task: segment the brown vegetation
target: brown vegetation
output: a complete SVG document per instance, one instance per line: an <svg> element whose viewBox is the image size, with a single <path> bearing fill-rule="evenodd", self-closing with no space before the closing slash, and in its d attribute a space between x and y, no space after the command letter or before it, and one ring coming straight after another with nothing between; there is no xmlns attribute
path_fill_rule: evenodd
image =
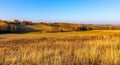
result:
<svg viewBox="0 0 120 65"><path fill-rule="evenodd" d="M59 38L44 38L24 39L4 40L0 40L0 64L3 65L38 65L119 65L120 55L120 43L119 36L114 35L112 36L99 36L77 37Z"/></svg>
<svg viewBox="0 0 120 65"><path fill-rule="evenodd" d="M20 34L11 35L14 36L13 38L6 34L1 37L0 38L0 65L120 65L119 60L120 62L120 31L116 30L116 29L120 29L118 25L115 26L111 25L97 25L83 24L79 24L61 23L34 23L34 25L32 24L33 25L23 22L25 23L18 22L18 20L14 20L14 22L1 21L0 24L0 33L3 32L11 32L27 30L29 29L27 28L22 28L24 27L31 26L35 27L36 26L38 28L43 26L44 27L48 27L49 31L47 30L45 31L49 32L53 32L55 33L41 33L44 34L39 36L39 34L37 33L30 33L29 32L28 37L23 38L22 36L27 36L27 33L25 34L20 35ZM64 31L85 31L85 32L78 33L74 32L70 33ZM88 30L97 30L98 29L99 31L86 31ZM115 30L117 31L107 31L109 30ZM54 32L60 32L62 32L57 34L57 33ZM104 30L105 28L105 31L101 31L100 30ZM29 28L30 31L32 29L30 28ZM18 37L20 36L22 37L21 38Z"/></svg>

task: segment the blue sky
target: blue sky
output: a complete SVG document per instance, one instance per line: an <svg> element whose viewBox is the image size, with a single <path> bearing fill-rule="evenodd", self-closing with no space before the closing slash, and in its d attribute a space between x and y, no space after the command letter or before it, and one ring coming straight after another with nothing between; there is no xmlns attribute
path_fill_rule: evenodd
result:
<svg viewBox="0 0 120 65"><path fill-rule="evenodd" d="M0 19L7 20L11 20L15 19L24 20L41 21L54 22L52 21L60 22L64 22L81 23L87 23L104 24L117 24L119 23L120 25L120 0L0 0Z"/></svg>

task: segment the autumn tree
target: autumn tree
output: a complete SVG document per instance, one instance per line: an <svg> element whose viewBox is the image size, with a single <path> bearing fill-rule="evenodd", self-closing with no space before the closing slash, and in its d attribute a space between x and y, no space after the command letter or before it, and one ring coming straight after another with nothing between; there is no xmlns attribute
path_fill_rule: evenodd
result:
<svg viewBox="0 0 120 65"><path fill-rule="evenodd" d="M8 30L8 25L6 21L0 20L0 32L4 32Z"/></svg>
<svg viewBox="0 0 120 65"><path fill-rule="evenodd" d="M13 22L16 24L20 24L19 20L15 19Z"/></svg>

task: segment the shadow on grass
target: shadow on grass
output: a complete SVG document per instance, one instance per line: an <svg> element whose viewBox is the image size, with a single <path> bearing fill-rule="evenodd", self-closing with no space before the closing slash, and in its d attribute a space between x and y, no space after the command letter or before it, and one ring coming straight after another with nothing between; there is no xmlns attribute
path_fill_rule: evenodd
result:
<svg viewBox="0 0 120 65"><path fill-rule="evenodd" d="M24 29L20 32L13 33L16 34L23 34L33 32L42 32L42 30L36 30L32 28L26 28Z"/></svg>
<svg viewBox="0 0 120 65"><path fill-rule="evenodd" d="M1 32L0 30L0 34L23 34L33 32L42 32L42 30L36 30L32 28L25 27L20 30L15 32L11 32L7 31L8 32Z"/></svg>

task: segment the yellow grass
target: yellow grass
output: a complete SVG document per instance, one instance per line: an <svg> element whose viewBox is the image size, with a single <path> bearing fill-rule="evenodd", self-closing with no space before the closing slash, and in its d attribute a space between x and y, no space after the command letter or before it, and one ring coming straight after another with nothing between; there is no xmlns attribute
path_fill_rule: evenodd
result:
<svg viewBox="0 0 120 65"><path fill-rule="evenodd" d="M64 32L52 33L48 33L36 32L32 32L21 34L0 34L0 38L9 39L11 39L16 38L14 39L19 38L27 38L40 37L58 37L56 38L65 37L69 37L74 36L72 37L77 36L103 36L114 35L115 34L120 35L120 30L94 30L92 31L77 32Z"/></svg>
<svg viewBox="0 0 120 65"><path fill-rule="evenodd" d="M0 34L1 39L0 40L0 64L3 65L42 65L120 65L120 31L118 30L110 31L102 30L104 31L95 30L95 31L77 32L72 32L54 33L35 33L17 34Z"/></svg>

